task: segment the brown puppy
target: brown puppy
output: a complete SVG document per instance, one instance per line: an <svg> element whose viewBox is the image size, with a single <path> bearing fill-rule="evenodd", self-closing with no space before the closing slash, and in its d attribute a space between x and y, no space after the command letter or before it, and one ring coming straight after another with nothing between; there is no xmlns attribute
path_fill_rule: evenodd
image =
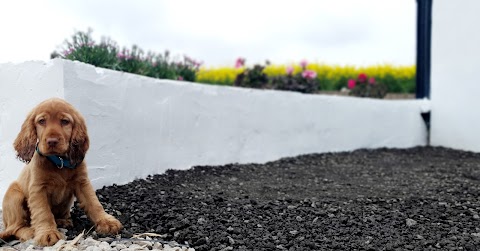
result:
<svg viewBox="0 0 480 251"><path fill-rule="evenodd" d="M75 197L87 215L95 225L97 232L104 234L115 234L121 230L122 224L112 216L105 212L97 197L88 177L86 164L83 159L89 147L89 140L84 119L80 113L71 105L65 101L57 98L52 98L41 103L30 112L22 126L21 130L14 143L18 158L27 163L17 180L10 185L4 197L3 204L3 218L5 231L0 233L0 239L15 237L23 241L33 238L37 244L46 246L54 244L64 236L58 231L57 226L64 227L72 226L70 211Z"/></svg>

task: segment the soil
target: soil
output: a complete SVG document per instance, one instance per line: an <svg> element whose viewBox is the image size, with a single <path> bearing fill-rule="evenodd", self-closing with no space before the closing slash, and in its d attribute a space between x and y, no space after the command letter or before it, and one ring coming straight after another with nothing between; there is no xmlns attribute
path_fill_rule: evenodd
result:
<svg viewBox="0 0 480 251"><path fill-rule="evenodd" d="M149 232L164 234L163 239L189 245L198 251L209 250L480 250L480 154L433 147L419 147L408 149L392 149L358 150L353 152L314 154L282 159L264 164L232 164L221 166L197 166L185 171L168 170L165 174L151 176L123 185L105 187L96 191L107 212L116 216L125 226L121 237L129 238L132 234ZM81 210L75 207L72 215L75 227L68 232L70 239L91 226Z"/></svg>

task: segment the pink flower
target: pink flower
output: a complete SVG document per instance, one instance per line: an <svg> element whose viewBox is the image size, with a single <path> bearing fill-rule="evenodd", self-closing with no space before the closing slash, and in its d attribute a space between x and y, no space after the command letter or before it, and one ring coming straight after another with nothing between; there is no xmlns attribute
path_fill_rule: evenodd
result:
<svg viewBox="0 0 480 251"><path fill-rule="evenodd" d="M372 85L376 83L376 81L374 77L370 77L368 81L370 85L371 83Z"/></svg>
<svg viewBox="0 0 480 251"><path fill-rule="evenodd" d="M306 70L302 72L302 77L306 78L307 79L315 79L317 77L317 73L315 71L311 70Z"/></svg>
<svg viewBox="0 0 480 251"><path fill-rule="evenodd" d="M178 76L178 78L176 78L180 81L183 81L184 80L182 76Z"/></svg>
<svg viewBox="0 0 480 251"><path fill-rule="evenodd" d="M367 75L364 73L360 73L358 76L358 81L361 83L365 83L367 80Z"/></svg>
<svg viewBox="0 0 480 251"><path fill-rule="evenodd" d="M300 65L304 70L308 64L308 61L307 60L303 60L300 62Z"/></svg>
<svg viewBox="0 0 480 251"><path fill-rule="evenodd" d="M117 54L117 58L120 59L125 59L126 57L126 55L120 52Z"/></svg>
<svg viewBox="0 0 480 251"><path fill-rule="evenodd" d="M236 61L235 65L235 69L236 67L237 69L243 67L245 63L245 59L243 58L238 58Z"/></svg>
<svg viewBox="0 0 480 251"><path fill-rule="evenodd" d="M204 63L199 61L194 61L193 63L195 68L197 69L201 67L200 66Z"/></svg>
<svg viewBox="0 0 480 251"><path fill-rule="evenodd" d="M74 50L73 48L69 48L69 49L64 51L64 56L67 56L71 54Z"/></svg>
<svg viewBox="0 0 480 251"><path fill-rule="evenodd" d="M355 88L356 84L356 81L353 79L349 79L347 85L348 89L352 89Z"/></svg>
<svg viewBox="0 0 480 251"><path fill-rule="evenodd" d="M287 76L288 75L292 75L294 71L294 68L292 66L288 66L286 69Z"/></svg>

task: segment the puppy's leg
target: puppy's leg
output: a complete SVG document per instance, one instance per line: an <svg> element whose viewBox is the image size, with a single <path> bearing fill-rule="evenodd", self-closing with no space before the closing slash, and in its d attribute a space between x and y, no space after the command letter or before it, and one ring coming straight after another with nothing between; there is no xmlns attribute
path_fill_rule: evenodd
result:
<svg viewBox="0 0 480 251"><path fill-rule="evenodd" d="M0 238L5 240L12 237L16 237L22 241L28 240L33 238L34 232L32 228L28 226L29 218L29 213L25 210L29 210L23 205L26 205L26 198L22 190L16 181L10 185L4 197L3 204L3 219L5 230L4 232L0 233Z"/></svg>
<svg viewBox="0 0 480 251"><path fill-rule="evenodd" d="M31 223L33 230L34 228L35 241L38 245L45 246L50 246L54 244L63 238L63 234L58 231L56 223L48 200L47 193L44 188L40 185L33 185L30 189L30 195L28 200L28 204L30 209L31 215Z"/></svg>
<svg viewBox="0 0 480 251"><path fill-rule="evenodd" d="M67 228L72 227L73 225L70 214L71 208L73 204L73 198L74 200L73 193L70 199L66 199L63 203L53 208L53 213L55 217L55 221L58 227Z"/></svg>
<svg viewBox="0 0 480 251"><path fill-rule="evenodd" d="M80 206L95 225L97 233L106 234L116 234L122 229L122 225L117 219L110 215L105 212L103 207L100 203L90 182L86 180L76 187L75 194L80 204Z"/></svg>

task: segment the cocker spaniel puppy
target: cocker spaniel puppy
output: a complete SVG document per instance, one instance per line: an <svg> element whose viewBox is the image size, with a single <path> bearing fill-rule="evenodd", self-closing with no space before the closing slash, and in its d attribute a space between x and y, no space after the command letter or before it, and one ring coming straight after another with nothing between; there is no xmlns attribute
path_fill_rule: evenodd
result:
<svg viewBox="0 0 480 251"><path fill-rule="evenodd" d="M33 238L38 245L46 246L53 245L64 236L58 231L57 226L64 227L72 226L70 211L75 197L90 219L95 225L97 232L103 234L116 234L121 230L122 224L112 216L106 213L101 205L89 180L84 157L89 147L89 139L84 119L80 113L70 104L61 99L53 98L41 103L30 112L23 124L21 130L14 143L18 158L27 163L17 180L10 185L4 197L3 204L3 218L5 231L0 233L0 239L4 239L15 237L23 241Z"/></svg>

